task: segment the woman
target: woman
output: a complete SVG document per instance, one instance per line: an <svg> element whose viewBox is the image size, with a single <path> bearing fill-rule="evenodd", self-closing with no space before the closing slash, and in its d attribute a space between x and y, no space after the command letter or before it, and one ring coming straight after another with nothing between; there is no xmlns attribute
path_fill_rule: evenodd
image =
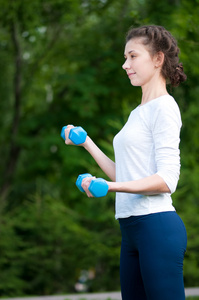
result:
<svg viewBox="0 0 199 300"><path fill-rule="evenodd" d="M186 79L182 64L179 64L179 49L176 41L169 32L160 26L142 26L142 27L130 29L127 35L124 55L125 61L122 67L126 72L133 86L140 86L142 90L141 104L132 111L126 124L114 139L115 162L109 159L94 143L88 136L82 145L93 157L111 181L107 181L109 192L116 192L116 217L119 221L122 235L120 266L121 287L123 300L181 300L185 299L183 279L183 261L187 243L186 230L182 221L175 211L172 201L171 194L175 191L179 177L180 167L180 153L179 149L181 122L180 111L173 97L169 95L166 86L167 82L173 86L177 86ZM82 186L89 198L93 196L88 189L92 178L85 178L82 182ZM69 131L74 126L68 125L65 132L66 144L73 144L68 138Z"/></svg>

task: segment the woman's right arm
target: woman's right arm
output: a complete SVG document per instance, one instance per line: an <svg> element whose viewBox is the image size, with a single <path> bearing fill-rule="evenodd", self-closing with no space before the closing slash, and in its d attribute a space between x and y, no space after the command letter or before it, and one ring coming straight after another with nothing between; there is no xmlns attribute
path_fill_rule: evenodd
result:
<svg viewBox="0 0 199 300"><path fill-rule="evenodd" d="M86 140L82 145L91 155L99 166L108 177L113 181L115 181L115 162L114 162L103 153L99 148L92 140L91 138L87 136Z"/></svg>
<svg viewBox="0 0 199 300"><path fill-rule="evenodd" d="M89 136L87 136L85 142L79 145L86 149L94 159L99 166L106 175L113 181L115 181L115 162L114 162L106 156L92 140ZM70 145L74 145L70 139L68 138L70 130L71 129L75 126L69 125L68 125L66 130L65 131L65 144Z"/></svg>

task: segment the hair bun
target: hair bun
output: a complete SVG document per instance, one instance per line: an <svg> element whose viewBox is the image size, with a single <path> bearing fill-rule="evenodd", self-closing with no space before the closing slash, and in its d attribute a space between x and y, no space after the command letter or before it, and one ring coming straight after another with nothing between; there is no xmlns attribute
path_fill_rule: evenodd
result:
<svg viewBox="0 0 199 300"><path fill-rule="evenodd" d="M176 68L176 70L184 72L182 71L184 71L183 64L181 63L179 63Z"/></svg>
<svg viewBox="0 0 199 300"><path fill-rule="evenodd" d="M171 83L173 86L177 86L182 82L184 82L187 78L186 73L185 75L183 65L182 63L178 63L176 67L172 77L171 78Z"/></svg>

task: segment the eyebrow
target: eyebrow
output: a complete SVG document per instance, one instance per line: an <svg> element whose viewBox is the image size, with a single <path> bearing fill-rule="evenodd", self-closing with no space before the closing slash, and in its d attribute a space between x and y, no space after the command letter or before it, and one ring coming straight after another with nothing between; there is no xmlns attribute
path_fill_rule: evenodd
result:
<svg viewBox="0 0 199 300"><path fill-rule="evenodd" d="M127 52L129 53L127 54L131 54L133 52L137 53L136 52L135 50L131 50ZM126 56L125 52L124 55L125 56Z"/></svg>

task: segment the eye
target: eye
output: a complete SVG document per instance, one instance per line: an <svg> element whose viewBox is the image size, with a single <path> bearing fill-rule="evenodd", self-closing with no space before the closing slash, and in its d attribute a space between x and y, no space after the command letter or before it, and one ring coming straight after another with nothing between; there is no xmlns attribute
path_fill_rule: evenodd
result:
<svg viewBox="0 0 199 300"><path fill-rule="evenodd" d="M132 54L131 57L131 58L135 58L136 56Z"/></svg>

